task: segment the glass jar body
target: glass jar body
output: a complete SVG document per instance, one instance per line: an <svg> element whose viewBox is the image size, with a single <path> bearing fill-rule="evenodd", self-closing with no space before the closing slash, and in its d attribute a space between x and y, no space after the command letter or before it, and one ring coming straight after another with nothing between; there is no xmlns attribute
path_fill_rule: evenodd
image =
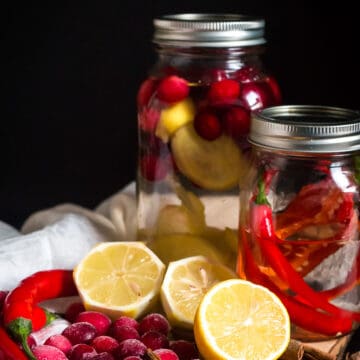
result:
<svg viewBox="0 0 360 360"><path fill-rule="evenodd" d="M182 240L195 237L203 239L212 238L216 246L224 247L226 242L223 238L229 235L232 239L231 264L236 257L236 233L238 218L238 180L246 170L248 145L246 138L249 128L251 111L279 103L281 99L279 88L274 78L268 75L263 67L261 56L263 48L259 46L244 48L181 48L165 46L158 48L159 59L138 91L139 154L137 183L138 197L138 225L139 239L149 241L165 235L180 235ZM201 251L196 243L193 251ZM188 240L192 245L195 240Z"/></svg>
<svg viewBox="0 0 360 360"><path fill-rule="evenodd" d="M304 155L266 150L254 147L252 155L251 168L240 192L241 204L239 234L239 252L237 264L237 272L241 277L265 286L277 294L287 307L292 323L292 337L304 341L318 341L344 335L352 331L357 325L360 319L360 288L358 284L360 277L359 206L359 190L356 171L356 155Z"/></svg>

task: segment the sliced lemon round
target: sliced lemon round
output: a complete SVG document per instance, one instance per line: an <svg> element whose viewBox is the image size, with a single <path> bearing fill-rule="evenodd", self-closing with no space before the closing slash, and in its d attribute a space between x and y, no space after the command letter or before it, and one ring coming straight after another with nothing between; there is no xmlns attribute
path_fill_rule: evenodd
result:
<svg viewBox="0 0 360 360"><path fill-rule="evenodd" d="M227 279L236 278L236 274L226 267L219 263L212 262L207 258L203 256L193 256L169 263L161 289L161 302L164 310L172 326L176 328L189 329L193 328L196 310L204 294L214 285L219 282Z"/></svg>
<svg viewBox="0 0 360 360"><path fill-rule="evenodd" d="M264 287L239 279L231 279L219 283L212 287L204 296L195 315L194 328L195 339L200 352L205 359L218 360L233 360L237 359L250 360L276 360L285 352L290 340L290 322L288 312L278 297Z"/></svg>
<svg viewBox="0 0 360 360"><path fill-rule="evenodd" d="M114 319L122 315L126 315L136 318L141 316L149 309L154 306L159 298L160 289L165 271L165 266L157 256L142 242L104 242L96 246L85 256L74 270L74 280L81 298L86 309L100 311Z"/></svg>
<svg viewBox="0 0 360 360"><path fill-rule="evenodd" d="M171 147L176 164L180 171L193 182L204 189L221 191L233 188L238 184L240 175L246 171L246 162L234 140L228 136L222 135L214 141L208 141L200 137L196 132L193 126L193 123L189 123L176 131L171 140Z"/></svg>

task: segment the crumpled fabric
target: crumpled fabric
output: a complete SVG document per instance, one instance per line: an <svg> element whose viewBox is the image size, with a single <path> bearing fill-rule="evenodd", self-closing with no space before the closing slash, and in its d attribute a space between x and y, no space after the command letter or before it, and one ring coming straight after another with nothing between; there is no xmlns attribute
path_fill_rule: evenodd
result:
<svg viewBox="0 0 360 360"><path fill-rule="evenodd" d="M73 269L95 244L105 241L135 241L136 229L136 207L135 184L131 183L125 188L104 201L93 210L82 207L75 204L60 204L51 208L38 211L27 218L19 231L10 225L0 221L0 290L10 290L17 286L22 279L40 270L56 269Z"/></svg>

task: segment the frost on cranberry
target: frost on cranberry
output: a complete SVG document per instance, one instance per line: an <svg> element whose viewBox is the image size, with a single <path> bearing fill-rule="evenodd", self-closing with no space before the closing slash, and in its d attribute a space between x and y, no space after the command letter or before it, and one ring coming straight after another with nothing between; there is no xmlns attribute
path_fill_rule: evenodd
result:
<svg viewBox="0 0 360 360"><path fill-rule="evenodd" d="M224 113L222 117L222 125L225 133L232 137L236 140L238 140L249 132L250 128L250 114L249 110L239 106L229 107Z"/></svg>
<svg viewBox="0 0 360 360"><path fill-rule="evenodd" d="M97 337L96 337L91 344L98 353L104 352L113 353L119 346L119 342L114 338L110 336L106 335L102 335Z"/></svg>
<svg viewBox="0 0 360 360"><path fill-rule="evenodd" d="M118 358L122 359L128 356L140 356L140 357L144 356L147 350L146 346L139 340L135 339L129 339L122 341L119 345L118 350L117 348L114 352L115 357Z"/></svg>
<svg viewBox="0 0 360 360"><path fill-rule="evenodd" d="M92 346L85 344L77 344L73 346L69 354L69 360L84 360L84 355L86 354L90 354L94 355L98 353L96 351Z"/></svg>
<svg viewBox="0 0 360 360"><path fill-rule="evenodd" d="M179 358L175 352L169 349L158 349L153 351L156 356L161 360L179 360Z"/></svg>
<svg viewBox="0 0 360 360"><path fill-rule="evenodd" d="M161 80L157 89L157 95L158 99L164 102L169 103L173 103L178 102L184 99L188 96L189 92L189 88L188 84L186 80L180 77L175 75L171 75Z"/></svg>
<svg viewBox="0 0 360 360"><path fill-rule="evenodd" d="M87 322L91 324L96 328L97 334L97 335L101 335L106 334L111 324L111 319L106 315L100 312L94 311L86 311L79 313L78 316L77 315L75 322Z"/></svg>
<svg viewBox="0 0 360 360"><path fill-rule="evenodd" d="M168 348L169 346L169 341L167 336L157 331L151 330L142 335L140 339L143 344L148 348L152 349L153 350L161 348Z"/></svg>
<svg viewBox="0 0 360 360"><path fill-rule="evenodd" d="M56 334L51 336L45 341L44 345L49 345L57 348L63 352L64 354L68 354L70 351L72 347L72 345L70 341L64 336L60 334Z"/></svg>
<svg viewBox="0 0 360 360"><path fill-rule="evenodd" d="M211 103L223 103L223 102L227 103L239 97L240 93L240 86L239 82L231 79L226 79L214 82L213 82L210 87L208 94L208 98Z"/></svg>
<svg viewBox="0 0 360 360"><path fill-rule="evenodd" d="M170 341L170 343L169 348L175 352L178 356L180 360L190 360L199 358L199 353L195 344L196 343L186 340L172 340L174 341Z"/></svg>
<svg viewBox="0 0 360 360"><path fill-rule="evenodd" d="M87 353L89 354L84 354L83 359L81 360L114 360L114 358L112 354L106 352L103 352L98 354L93 354Z"/></svg>
<svg viewBox="0 0 360 360"><path fill-rule="evenodd" d="M117 326L113 327L111 333L114 338L119 342L120 342L127 339L140 339L140 336L138 332L135 328L129 326L123 325L119 326Z"/></svg>
<svg viewBox="0 0 360 360"><path fill-rule="evenodd" d="M211 141L216 139L222 134L222 130L221 125L217 116L213 113L209 111L205 111L197 114L194 120L194 127L198 135L204 139Z"/></svg>
<svg viewBox="0 0 360 360"><path fill-rule="evenodd" d="M168 335L170 331L170 325L168 321L162 314L158 313L151 313L147 315L140 321L139 326L139 331L140 335L142 335L147 332L151 330L157 331L167 336L169 336Z"/></svg>
<svg viewBox="0 0 360 360"><path fill-rule="evenodd" d="M87 322L78 322L70 325L66 328L63 330L62 335L69 339L69 340L73 345L78 344L84 343L85 344L92 342L92 341L95 337L97 335L97 331L95 327L91 324Z"/></svg>
<svg viewBox="0 0 360 360"><path fill-rule="evenodd" d="M48 345L39 345L32 348L32 351L34 355L37 360L67 360L66 356L62 351L55 347Z"/></svg>
<svg viewBox="0 0 360 360"><path fill-rule="evenodd" d="M120 317L114 320L112 324L112 328L118 326L123 326L123 325L132 327L137 330L138 330L139 326L139 324L137 320L133 318L126 316L120 316Z"/></svg>

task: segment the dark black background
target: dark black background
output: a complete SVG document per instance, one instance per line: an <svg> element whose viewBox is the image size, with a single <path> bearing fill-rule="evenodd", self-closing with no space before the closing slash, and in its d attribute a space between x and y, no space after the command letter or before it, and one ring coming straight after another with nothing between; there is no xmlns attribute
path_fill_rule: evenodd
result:
<svg viewBox="0 0 360 360"><path fill-rule="evenodd" d="M265 62L278 79L283 91L285 103L333 105L360 109L360 94L359 15L354 6L343 0L333 5L326 3L322 6L316 1L215 1L185 1L116 0L118 1L58 2L50 1L46 3L12 1L1 7L1 84L3 88L1 115L0 219L18 227L32 212L64 202L71 202L91 208L120 189L135 178L136 150L136 114L135 101L137 88L156 58L151 45L153 17L161 14L183 12L229 12L263 16L267 22L266 35L268 41Z"/></svg>

